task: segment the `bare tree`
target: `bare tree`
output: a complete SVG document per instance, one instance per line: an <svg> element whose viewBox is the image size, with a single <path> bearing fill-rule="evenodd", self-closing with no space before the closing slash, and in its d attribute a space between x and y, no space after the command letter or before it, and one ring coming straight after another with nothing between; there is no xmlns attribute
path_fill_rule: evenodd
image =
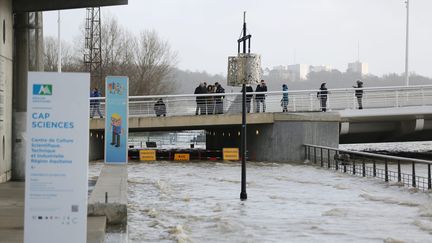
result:
<svg viewBox="0 0 432 243"><path fill-rule="evenodd" d="M58 63L58 43L56 38L48 36L44 40L44 71L57 71ZM82 71L82 65L77 57L77 53L73 50L71 46L68 42L62 41L61 44L62 71L71 72Z"/></svg>
<svg viewBox="0 0 432 243"><path fill-rule="evenodd" d="M164 92L167 93L174 91L175 87L175 83L171 82L166 82L177 62L177 54L171 50L168 42L161 40L155 31L142 31L137 42L137 48L135 53L136 67L136 72L130 84L131 88L135 94L160 94Z"/></svg>
<svg viewBox="0 0 432 243"><path fill-rule="evenodd" d="M174 69L177 63L177 54L171 50L169 43L161 39L155 31L144 31L140 33L139 37L136 37L124 28L119 25L117 19L108 15L104 20L101 29L102 78L109 75L120 75L129 77L130 95L168 94L176 90L175 81L171 81L172 70ZM84 71L85 67L83 62L84 50L84 41L78 41L73 48L68 43L62 43L62 61L63 65L62 70L67 71ZM57 43L53 37L47 37L45 40L45 70L50 71L57 71ZM92 84L98 87L105 87L104 78L101 80L94 80ZM84 33L80 39L84 40Z"/></svg>

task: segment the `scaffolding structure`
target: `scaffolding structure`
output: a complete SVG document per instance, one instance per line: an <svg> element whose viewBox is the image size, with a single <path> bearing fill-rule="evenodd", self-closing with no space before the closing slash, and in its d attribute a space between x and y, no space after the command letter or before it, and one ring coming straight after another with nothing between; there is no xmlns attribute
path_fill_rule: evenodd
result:
<svg viewBox="0 0 432 243"><path fill-rule="evenodd" d="M86 9L86 14L85 37L85 43L84 62L87 70L91 75L91 87L95 87L102 91L103 90L102 69L102 61L101 38L101 16L100 7L92 7Z"/></svg>

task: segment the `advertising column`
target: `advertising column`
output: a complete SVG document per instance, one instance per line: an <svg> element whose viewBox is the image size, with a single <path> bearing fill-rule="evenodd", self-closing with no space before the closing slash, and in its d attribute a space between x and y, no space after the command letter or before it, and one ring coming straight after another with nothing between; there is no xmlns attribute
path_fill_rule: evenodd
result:
<svg viewBox="0 0 432 243"><path fill-rule="evenodd" d="M89 127L89 98L90 78L89 74L56 73L30 72L28 76L28 88L27 99L28 109L27 116L25 198L25 209L24 242L86 242L88 181Z"/></svg>
<svg viewBox="0 0 432 243"><path fill-rule="evenodd" d="M127 145L128 137L128 77L114 76L110 76L106 78L106 108L105 131L105 163L116 164L126 164L128 160L128 143Z"/></svg>

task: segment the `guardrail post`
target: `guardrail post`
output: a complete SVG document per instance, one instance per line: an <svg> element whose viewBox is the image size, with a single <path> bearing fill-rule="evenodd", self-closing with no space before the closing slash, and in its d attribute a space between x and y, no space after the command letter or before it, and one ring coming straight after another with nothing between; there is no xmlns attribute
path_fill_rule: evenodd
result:
<svg viewBox="0 0 432 243"><path fill-rule="evenodd" d="M429 190L432 189L432 185L431 170L431 164L428 164L428 188Z"/></svg>
<svg viewBox="0 0 432 243"><path fill-rule="evenodd" d="M338 159L335 159L335 170L338 171L339 171L339 168ZM334 152L338 155L339 154L338 151L336 151Z"/></svg>
<svg viewBox="0 0 432 243"><path fill-rule="evenodd" d="M362 164L362 176L365 177L366 177L366 169L365 164L365 160L363 157Z"/></svg>
<svg viewBox="0 0 432 243"><path fill-rule="evenodd" d="M396 101L396 107L399 107L399 91L396 91L395 97Z"/></svg>
<svg viewBox="0 0 432 243"><path fill-rule="evenodd" d="M415 163L413 160L412 165L412 186L415 187L416 187L416 180L415 167Z"/></svg>
<svg viewBox="0 0 432 243"><path fill-rule="evenodd" d="M305 161L309 160L308 159L307 153L308 147L309 146L305 145Z"/></svg>
<svg viewBox="0 0 432 243"><path fill-rule="evenodd" d="M353 175L356 175L356 164L354 159L353 162L353 170L352 171Z"/></svg>
<svg viewBox="0 0 432 243"><path fill-rule="evenodd" d="M398 182L401 182L401 167L400 160L398 160Z"/></svg>
<svg viewBox="0 0 432 243"><path fill-rule="evenodd" d="M385 182L388 182L388 162L386 158L385 161Z"/></svg>
<svg viewBox="0 0 432 243"><path fill-rule="evenodd" d="M308 111L313 111L313 101L312 94L309 94L310 108L310 110Z"/></svg>
<svg viewBox="0 0 432 243"><path fill-rule="evenodd" d="M323 167L323 148L320 148L320 155L321 167Z"/></svg>
<svg viewBox="0 0 432 243"><path fill-rule="evenodd" d="M293 111L297 111L296 108L296 97L293 97Z"/></svg>
<svg viewBox="0 0 432 243"><path fill-rule="evenodd" d="M373 177L376 177L376 162L377 161L373 160Z"/></svg>
<svg viewBox="0 0 432 243"><path fill-rule="evenodd" d="M327 154L328 162L327 160L328 164L328 168L332 167L331 166L330 151L330 149L327 149Z"/></svg>
<svg viewBox="0 0 432 243"><path fill-rule="evenodd" d="M425 104L424 95L424 90L425 89L421 88L421 92L422 102L422 106L426 105Z"/></svg>
<svg viewBox="0 0 432 243"><path fill-rule="evenodd" d="M316 147L314 147L314 164L318 163L317 162L316 153Z"/></svg>

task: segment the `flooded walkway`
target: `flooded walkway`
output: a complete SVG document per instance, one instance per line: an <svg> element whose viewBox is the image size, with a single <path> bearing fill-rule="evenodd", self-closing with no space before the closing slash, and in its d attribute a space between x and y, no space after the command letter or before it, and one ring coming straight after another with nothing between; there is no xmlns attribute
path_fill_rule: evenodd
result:
<svg viewBox="0 0 432 243"><path fill-rule="evenodd" d="M432 202L429 194L400 187L369 178L360 178L310 166L267 163L248 163L248 200L243 202L239 201L240 185L240 164L207 162L193 163L153 162L155 163L129 163L129 211L128 228L129 242L348 242L428 242L432 240Z"/></svg>

